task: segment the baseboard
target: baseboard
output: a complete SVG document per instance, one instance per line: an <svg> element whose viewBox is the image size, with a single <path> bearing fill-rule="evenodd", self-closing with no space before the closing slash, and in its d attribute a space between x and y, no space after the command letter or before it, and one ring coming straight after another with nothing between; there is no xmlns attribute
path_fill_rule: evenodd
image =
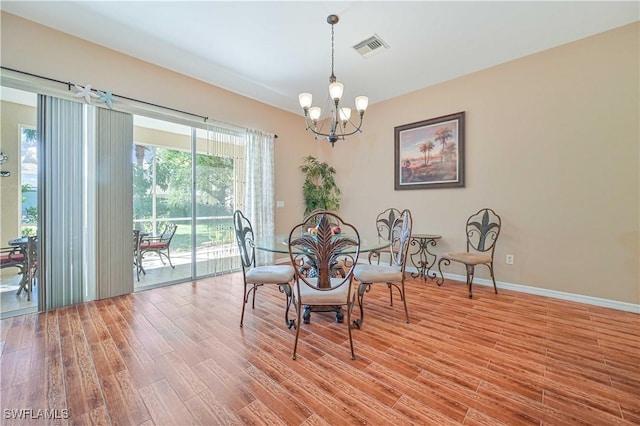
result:
<svg viewBox="0 0 640 426"><path fill-rule="evenodd" d="M595 297L564 292L542 288L504 282L500 281L496 281L497 289L505 289L525 293L565 300L624 311L640 314L640 305ZM466 282L466 277L458 274L443 273L445 278L456 281ZM474 285L493 286L492 280L475 277L473 283ZM289 262L289 258L280 258L275 263L284 263ZM416 273L417 269L414 267L407 266L406 271ZM360 258L358 263L369 263Z"/></svg>
<svg viewBox="0 0 640 426"><path fill-rule="evenodd" d="M38 313L38 308L37 306L33 306L31 307L25 308L7 311L0 312L0 319L4 319L16 316L34 313Z"/></svg>
<svg viewBox="0 0 640 426"><path fill-rule="evenodd" d="M504 289L531 294L566 300L608 308L640 314L640 305L595 297L570 293L518 284L509 283L500 281L495 281L498 289ZM493 282L489 279L474 277L473 285L493 286ZM455 274L443 273L445 278L456 281L466 282L466 276ZM406 267L408 271L417 272L415 268Z"/></svg>

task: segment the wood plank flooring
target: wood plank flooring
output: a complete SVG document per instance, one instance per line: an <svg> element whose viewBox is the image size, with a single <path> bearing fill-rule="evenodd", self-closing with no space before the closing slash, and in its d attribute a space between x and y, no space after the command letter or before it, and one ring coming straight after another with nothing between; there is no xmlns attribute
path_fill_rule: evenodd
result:
<svg viewBox="0 0 640 426"><path fill-rule="evenodd" d="M311 324L302 326L297 361L291 359L295 331L284 327L284 299L274 286L259 289L254 311L248 308L243 329L239 327L242 293L241 274L235 273L45 312L1 320L0 358L1 424L204 425L338 425L361 424L386 425L545 425L640 425L640 315L504 290L495 296L491 287L477 286L470 301L463 283L447 281L443 287L410 278L407 285L410 324L405 323L401 301L389 307L387 287L378 285L365 296L365 320L362 329L353 331L356 361L350 360L346 325L335 323L331 314L313 313Z"/></svg>

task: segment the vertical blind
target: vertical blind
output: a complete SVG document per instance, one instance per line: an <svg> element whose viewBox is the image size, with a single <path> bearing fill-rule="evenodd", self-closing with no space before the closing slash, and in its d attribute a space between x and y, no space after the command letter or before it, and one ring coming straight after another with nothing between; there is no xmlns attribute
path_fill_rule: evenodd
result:
<svg viewBox="0 0 640 426"><path fill-rule="evenodd" d="M80 103L47 96L39 95L38 104L40 171L38 184L40 224L39 234L40 248L40 286L44 293L40 299L45 301L46 305L41 307L47 310L72 304L83 302L83 284L85 280L83 229L84 182L83 107Z"/></svg>
<svg viewBox="0 0 640 426"><path fill-rule="evenodd" d="M39 95L40 160L42 167L39 184L41 224L40 234L41 248L41 283L44 293L42 299L46 310L78 303L88 300L130 293L133 289L131 252L127 249L132 247L132 164L130 156L133 139L133 119L131 114L87 106L77 102Z"/></svg>
<svg viewBox="0 0 640 426"><path fill-rule="evenodd" d="M96 228L95 232L96 286L96 298L101 299L133 292L132 263L133 172L131 157L131 149L133 142L133 118L130 114L97 107L96 111L95 134L95 208Z"/></svg>

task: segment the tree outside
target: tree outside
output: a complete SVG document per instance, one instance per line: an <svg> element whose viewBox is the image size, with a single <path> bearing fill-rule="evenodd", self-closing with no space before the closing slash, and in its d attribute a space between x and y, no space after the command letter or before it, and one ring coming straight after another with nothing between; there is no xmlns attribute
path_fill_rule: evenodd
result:
<svg viewBox="0 0 640 426"><path fill-rule="evenodd" d="M167 220L179 224L172 243L172 248L176 250L188 250L191 246L191 199L192 165L191 152L152 147L140 148L141 144L135 146L136 160L133 165L134 193L134 217L137 223L142 222L145 230L155 234L162 231ZM232 215L235 203L234 194L234 159L198 154L196 158L196 206L197 223L196 244L208 243L223 244L232 242ZM158 229L151 229L155 221ZM155 219L154 216L154 199L155 201Z"/></svg>

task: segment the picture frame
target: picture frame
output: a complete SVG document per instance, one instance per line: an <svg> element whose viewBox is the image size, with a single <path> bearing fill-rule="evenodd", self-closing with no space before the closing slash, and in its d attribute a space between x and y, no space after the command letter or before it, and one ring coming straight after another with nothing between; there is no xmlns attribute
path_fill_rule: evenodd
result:
<svg viewBox="0 0 640 426"><path fill-rule="evenodd" d="M431 189L465 187L465 150L465 111L399 126L394 128L394 177L395 190Z"/></svg>

